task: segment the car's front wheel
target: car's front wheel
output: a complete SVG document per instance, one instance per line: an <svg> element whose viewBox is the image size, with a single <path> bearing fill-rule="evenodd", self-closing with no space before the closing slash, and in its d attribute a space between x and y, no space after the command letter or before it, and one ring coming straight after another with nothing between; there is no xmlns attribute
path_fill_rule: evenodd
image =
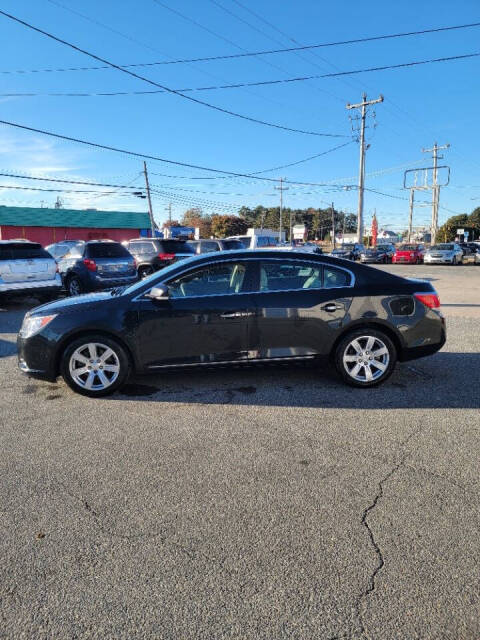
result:
<svg viewBox="0 0 480 640"><path fill-rule="evenodd" d="M128 354L122 345L114 339L107 336L91 334L73 341L67 346L62 355L60 365L61 374L65 381L75 392L91 397L99 397L111 394L125 383L130 373L130 362Z"/></svg>
<svg viewBox="0 0 480 640"><path fill-rule="evenodd" d="M379 385L387 379L393 372L397 358L396 349L391 339L385 334L379 330L366 328L354 331L344 336L335 349L334 360L337 371L344 382L352 386L361 387L371 387Z"/></svg>

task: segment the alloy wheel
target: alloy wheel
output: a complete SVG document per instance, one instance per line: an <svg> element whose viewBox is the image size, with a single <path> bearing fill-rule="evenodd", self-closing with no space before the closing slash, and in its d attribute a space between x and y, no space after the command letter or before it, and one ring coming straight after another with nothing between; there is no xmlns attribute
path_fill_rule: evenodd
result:
<svg viewBox="0 0 480 640"><path fill-rule="evenodd" d="M81 286L80 282L77 278L73 278L69 281L68 288L69 292L71 296L81 295Z"/></svg>
<svg viewBox="0 0 480 640"><path fill-rule="evenodd" d="M390 360L389 350L384 342L376 336L359 336L351 340L346 347L343 354L343 365L349 376L358 382L367 383L373 382L379 380L384 374L388 367Z"/></svg>
<svg viewBox="0 0 480 640"><path fill-rule="evenodd" d="M112 348L104 344L94 342L90 342L82 345L76 349L70 357L69 362L69 372L72 379L80 388L91 391L102 391L114 384L120 373L120 361L118 356Z"/></svg>

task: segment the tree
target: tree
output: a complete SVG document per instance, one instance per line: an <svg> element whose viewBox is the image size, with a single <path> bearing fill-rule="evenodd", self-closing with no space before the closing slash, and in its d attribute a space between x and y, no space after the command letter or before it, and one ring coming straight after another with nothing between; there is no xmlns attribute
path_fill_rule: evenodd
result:
<svg viewBox="0 0 480 640"><path fill-rule="evenodd" d="M461 214L450 217L439 229L437 239L443 242L450 242L455 240L457 228L462 228L469 229L469 220L467 214Z"/></svg>
<svg viewBox="0 0 480 640"><path fill-rule="evenodd" d="M176 227L181 226L180 222L177 220L170 220L172 221L167 221L164 223L163 224L164 227Z"/></svg>
<svg viewBox="0 0 480 640"><path fill-rule="evenodd" d="M191 208L184 212L182 219L182 225L189 227L199 228L199 233L201 238L208 238L212 235L211 226L211 216L204 214L201 208Z"/></svg>
<svg viewBox="0 0 480 640"><path fill-rule="evenodd" d="M229 215L213 215L211 218L211 232L214 237L221 238L233 235L242 235L246 233L248 226L244 219L240 218L239 216Z"/></svg>

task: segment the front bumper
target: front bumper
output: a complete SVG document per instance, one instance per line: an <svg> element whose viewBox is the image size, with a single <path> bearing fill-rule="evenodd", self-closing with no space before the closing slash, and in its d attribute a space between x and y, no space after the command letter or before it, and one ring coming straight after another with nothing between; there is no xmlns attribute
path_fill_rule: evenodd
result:
<svg viewBox="0 0 480 640"><path fill-rule="evenodd" d="M50 381L55 381L57 377L56 365L54 352L49 346L48 342L40 333L29 338L24 338L17 336L18 365L21 371L32 377L38 378Z"/></svg>
<svg viewBox="0 0 480 640"><path fill-rule="evenodd" d="M11 293L17 295L28 294L43 293L60 292L62 286L62 282L59 274L56 274L54 279L39 281L33 281L5 283L0 280L0 293Z"/></svg>
<svg viewBox="0 0 480 640"><path fill-rule="evenodd" d="M451 264L452 262L452 257L437 257L425 256L424 261L425 264Z"/></svg>
<svg viewBox="0 0 480 640"><path fill-rule="evenodd" d="M393 257L392 259L392 263L401 264L415 264L418 258L414 257Z"/></svg>

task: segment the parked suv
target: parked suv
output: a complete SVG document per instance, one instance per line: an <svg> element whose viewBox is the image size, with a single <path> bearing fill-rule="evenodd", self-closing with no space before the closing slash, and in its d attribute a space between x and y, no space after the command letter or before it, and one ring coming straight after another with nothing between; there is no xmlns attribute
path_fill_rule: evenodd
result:
<svg viewBox="0 0 480 640"><path fill-rule="evenodd" d="M187 244L192 247L196 254L201 254L219 251L242 250L245 248L243 243L239 240L229 239L202 239L194 241L189 241Z"/></svg>
<svg viewBox="0 0 480 640"><path fill-rule="evenodd" d="M142 278L177 261L188 257L192 257L195 253L194 249L186 242L182 240L170 239L144 238L146 239L132 239L126 245L128 250L134 257L136 261L139 277Z"/></svg>
<svg viewBox="0 0 480 640"><path fill-rule="evenodd" d="M71 249L77 245L82 245L84 241L76 240L65 240L60 242L51 244L47 246L45 246L45 250L57 261L64 257Z"/></svg>
<svg viewBox="0 0 480 640"><path fill-rule="evenodd" d="M73 246L68 253L58 260L58 266L64 286L69 294L73 296L88 292L132 284L138 279L135 259L122 244L107 240L80 242Z"/></svg>
<svg viewBox="0 0 480 640"><path fill-rule="evenodd" d="M42 302L54 299L61 290L62 286L56 263L52 256L37 243L21 241L0 241L0 297L16 295L31 295L38 298Z"/></svg>

